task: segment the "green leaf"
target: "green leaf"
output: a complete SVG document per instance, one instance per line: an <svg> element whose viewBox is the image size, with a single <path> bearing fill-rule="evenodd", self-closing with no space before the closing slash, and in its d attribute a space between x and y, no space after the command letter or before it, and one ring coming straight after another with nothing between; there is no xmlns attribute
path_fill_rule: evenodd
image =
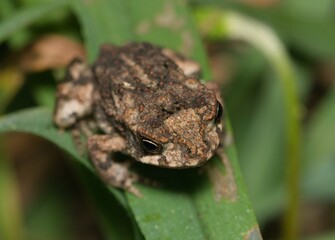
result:
<svg viewBox="0 0 335 240"><path fill-rule="evenodd" d="M29 109L18 112L14 114L10 114L0 118L0 133L9 132L22 132L31 133L42 137L56 144L59 148L63 150L79 163L81 164L91 172L94 170L87 158L84 158L78 155L71 136L68 132L61 131L55 127L52 121L52 110L45 108L36 108L34 109ZM118 219L115 211L111 211L112 207L108 206L108 202L97 204L97 215L100 215L100 221L105 222L114 223L114 218ZM82 180L85 185L92 186L93 192L90 192L91 196L90 198L92 202L96 201L102 195L106 194L102 188L93 181L89 179L92 177L85 173L81 173L88 177ZM111 191L114 196L122 207L128 208L128 205L122 193L114 188L109 188L109 195ZM112 232L114 227L119 228L115 224L108 227L108 231ZM107 207L103 210L101 210L101 205ZM110 197L105 199L105 201L109 201ZM115 232L120 231L117 228ZM108 215L104 215L104 213L108 213Z"/></svg>
<svg viewBox="0 0 335 240"><path fill-rule="evenodd" d="M221 155L221 159L217 158L212 160L203 168L187 170L176 170L162 169L146 166L140 166L148 175L160 180L163 186L153 187L138 185L144 197L138 198L126 193L129 206L118 190L110 188L112 195L113 193L126 209L131 211L146 239L261 239L257 223L240 173L234 145L230 142L226 149L226 156ZM83 31L87 49L91 62L95 58L100 44L104 42L119 44L129 41L150 41L164 46L173 48L199 61L202 65L205 79L210 79L210 74L202 45L185 5L176 1L146 0L140 2L133 0L124 1L110 0L82 1L76 0L73 5ZM92 170L90 163L85 158L79 157L76 152L69 134L55 129L51 120L51 111L47 109L31 109L7 116L0 121L0 132L13 131L21 131L34 133L53 142L84 166ZM114 223L110 218L110 227ZM230 138L232 133L228 131ZM107 201L105 198L99 201Z"/></svg>
<svg viewBox="0 0 335 240"><path fill-rule="evenodd" d="M67 132L61 131L54 126L52 119L52 110L45 108L35 108L33 109L28 109L20 111L14 114L10 114L2 117L0 117L0 132L22 132L31 133L42 137L49 140L55 144L90 170L93 171L93 169L88 159L81 157L78 153L74 145L71 135ZM115 191L115 195L122 198L117 190ZM122 199L119 199L121 202L122 204Z"/></svg>
<svg viewBox="0 0 335 240"><path fill-rule="evenodd" d="M10 0L4 0L0 1L0 19L3 20L15 14L15 11L16 3ZM9 42L12 47L20 44L24 41L27 36L27 32L23 30L21 30L10 36L9 41Z"/></svg>
<svg viewBox="0 0 335 240"><path fill-rule="evenodd" d="M59 0L61 1L54 1L39 5L30 8L19 10L21 11L16 12L16 14L11 17L8 18L0 24L0 42L4 41L5 39L9 37L14 33L19 30L30 25L49 13L59 8L67 6L67 2L63 0Z"/></svg>
<svg viewBox="0 0 335 240"><path fill-rule="evenodd" d="M182 182L194 182L198 184L189 186L180 184L179 188L165 189L142 186L140 189L145 197L137 198L128 195L129 203L141 229L147 239L164 239L168 238L181 239L214 239L221 238L232 239L249 234L250 229L257 225L249 205L249 201L245 192L238 167L234 149L227 150L228 158L234 167L234 178L232 184L236 185L236 201L221 200L215 201L213 194L213 186L206 176L200 177L193 173L188 179L184 177L185 173L174 174ZM129 41L144 40L175 49L199 61L202 65L204 72L204 76L208 79L210 75L204 52L186 7L176 1L162 1L144 0L139 5L137 1L131 0L121 2L102 0L94 2L86 2L76 1L75 8L82 26L90 59L95 59L100 43L107 42L118 44ZM160 171L170 180L173 171ZM226 169L221 173L224 177L230 169ZM108 9L115 11L113 15ZM230 184L228 181L221 184ZM255 227L255 232L259 231Z"/></svg>
<svg viewBox="0 0 335 240"><path fill-rule="evenodd" d="M232 160L231 164L226 165L226 174L232 171L234 179L227 179L234 182L224 181L225 173L219 173L219 168L223 167L220 163L213 160L210 169L211 174L217 177L216 181L224 185L215 187L229 188L225 184L229 184L238 188L229 194L218 199L215 198L216 190L204 175L200 175L196 172L187 170L183 171L174 171L165 172L169 175L170 180L176 177L177 183L169 188L153 188L145 186L139 186L144 196L143 198L138 198L131 195L127 195L131 207L137 221L147 239L167 238L200 239L206 238L211 239L216 239L223 236L229 239L240 235L259 234L256 221L245 190L243 186L241 176L237 170L238 168L234 148L231 146L226 149L229 159ZM9 115L0 119L0 133L11 131L27 132L35 134L45 138L51 141L71 155L78 161L86 167L91 170L91 165L84 159L79 157L74 148L70 135L55 128L51 121L52 114L50 110L43 108L37 108L23 111ZM107 201L108 198L100 198L100 201ZM118 191L113 189L112 193L117 195ZM101 202L102 205L109 202Z"/></svg>
<svg viewBox="0 0 335 240"><path fill-rule="evenodd" d="M119 44L131 41L147 41L169 47L187 55L196 60L203 66L203 74L206 79L210 79L211 76L201 42L194 25L190 20L191 18L189 13L183 4L173 1L159 0L161 1L145 0L140 4L135 0L120 1L116 0L101 0L84 2L79 0L74 0L74 9L79 19L82 29L88 52L89 58L92 62L96 58L100 45L107 42L115 44Z"/></svg>

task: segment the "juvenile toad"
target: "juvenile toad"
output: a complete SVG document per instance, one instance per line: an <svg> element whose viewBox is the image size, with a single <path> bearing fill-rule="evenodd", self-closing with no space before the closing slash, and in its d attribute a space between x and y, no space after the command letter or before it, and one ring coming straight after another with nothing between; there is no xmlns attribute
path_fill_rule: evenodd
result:
<svg viewBox="0 0 335 240"><path fill-rule="evenodd" d="M139 179L136 174L128 170L129 164L112 161L113 153L120 152L131 156L137 161L162 167L173 168L185 168L198 166L204 163L212 156L219 145L223 129L223 124L221 119L222 107L214 93L199 81L198 77L200 69L197 63L183 57L169 49L161 48L148 43L130 43L123 46L103 45L98 58L93 65L89 66L78 60L71 63L64 81L58 85L56 106L54 116L54 122L60 128L80 129L87 134L87 148L92 161L101 178L112 186L122 188L139 196L138 190L132 184ZM89 130L93 124L98 130L93 132Z"/></svg>

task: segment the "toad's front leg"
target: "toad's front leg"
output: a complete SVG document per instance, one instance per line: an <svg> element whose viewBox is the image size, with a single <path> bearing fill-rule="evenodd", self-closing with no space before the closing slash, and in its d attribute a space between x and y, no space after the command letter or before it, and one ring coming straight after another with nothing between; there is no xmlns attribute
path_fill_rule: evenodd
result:
<svg viewBox="0 0 335 240"><path fill-rule="evenodd" d="M137 174L133 173L128 170L129 164L125 163L118 163L114 161L110 155L114 152L123 152L126 148L126 143L124 139L119 135L114 133L110 135L94 135L88 138L88 150L92 161L101 178L107 183L115 187L121 188L127 191L132 193L137 196L141 196L139 190L132 184L140 179Z"/></svg>
<svg viewBox="0 0 335 240"><path fill-rule="evenodd" d="M85 117L89 116L93 112L94 94L94 86L93 81L94 77L90 67L80 60L76 59L69 65L67 74L64 80L58 84L57 89L57 93L56 104L54 114L54 121L57 126L62 129L69 128L73 127L76 123Z"/></svg>

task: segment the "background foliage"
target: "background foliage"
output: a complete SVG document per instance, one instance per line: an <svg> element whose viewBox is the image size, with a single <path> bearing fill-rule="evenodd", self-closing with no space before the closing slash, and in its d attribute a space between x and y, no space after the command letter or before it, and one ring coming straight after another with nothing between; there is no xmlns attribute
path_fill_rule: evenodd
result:
<svg viewBox="0 0 335 240"><path fill-rule="evenodd" d="M334 183L335 127L333 121L335 113L334 83L335 32L333 21L334 0L309 1L297 0L280 0L214 1L191 0L186 3L164 0L125 1L109 0L80 1L2 0L0 4L0 113L0 131L4 133L1 139L0 160L0 238L9 239L260 239L255 213L265 239L283 237L288 238L334 239ZM226 149L228 162L218 158L211 160L200 176L197 170L174 171L139 165L137 170L164 183L164 187L158 188L139 186L145 197L140 199L111 188L106 188L94 175L88 159L78 156L69 135L56 129L51 120L56 81L61 80L66 63L75 55L86 56L93 61L102 42L121 44L128 41L148 41L175 49L200 62L203 68L203 78L220 81L230 124L228 135L231 144ZM219 181L223 187L232 184L237 187L217 199L215 185ZM271 46L274 42L279 44L279 59ZM290 128L291 122L298 124L295 131ZM281 67L283 60L290 77ZM50 141L29 135L23 133L32 133ZM208 49L206 54L201 40ZM235 25L237 19L243 25Z"/></svg>

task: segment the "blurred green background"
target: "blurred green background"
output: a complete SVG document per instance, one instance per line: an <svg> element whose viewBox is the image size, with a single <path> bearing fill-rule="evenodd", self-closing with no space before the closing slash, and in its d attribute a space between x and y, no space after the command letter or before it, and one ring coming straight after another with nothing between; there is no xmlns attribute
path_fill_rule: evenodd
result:
<svg viewBox="0 0 335 240"><path fill-rule="evenodd" d="M244 180L238 183L239 191L249 196L264 239L335 239L335 102L335 0L235 0L191 0L176 4L177 1L134 1L98 0L94 1L18 0L1 0L0 5L0 110L3 119L20 110L42 106L53 109L56 83L63 76L65 67L74 56L87 56L92 62L101 43L111 38L116 45L132 39L149 41L174 48L199 61L204 69L203 78L212 79L220 83L233 134L227 141L234 141L239 164L233 166L239 177L239 166ZM20 130L27 120L33 128L44 120L22 114L17 132L1 134L0 165L0 239L163 239L161 235L150 236L148 229L155 229L155 223L149 223L147 229L140 224L141 214L129 197L107 194L98 181L78 163L66 160L72 150L61 151L53 144L35 136L24 134L30 130ZM205 226L191 225L194 229L204 229L199 239L223 239L210 226L216 221L216 217L205 219ZM158 15L152 21L144 20L155 8L164 10L166 16ZM237 33L244 30L233 24L235 17L243 21L248 31L241 37ZM1 132L12 132L15 128L0 123ZM239 211L248 210L248 199L240 205ZM109 211L118 218L108 219L101 213ZM245 222L250 225L255 224L251 213ZM174 24L174 29L167 31L165 24ZM106 26L116 31L97 30ZM226 235L239 240L242 235ZM110 230L109 225L112 221L117 227ZM282 46L278 50L270 44L278 44ZM298 108L290 109L291 103ZM205 45L206 55L201 49Z"/></svg>

